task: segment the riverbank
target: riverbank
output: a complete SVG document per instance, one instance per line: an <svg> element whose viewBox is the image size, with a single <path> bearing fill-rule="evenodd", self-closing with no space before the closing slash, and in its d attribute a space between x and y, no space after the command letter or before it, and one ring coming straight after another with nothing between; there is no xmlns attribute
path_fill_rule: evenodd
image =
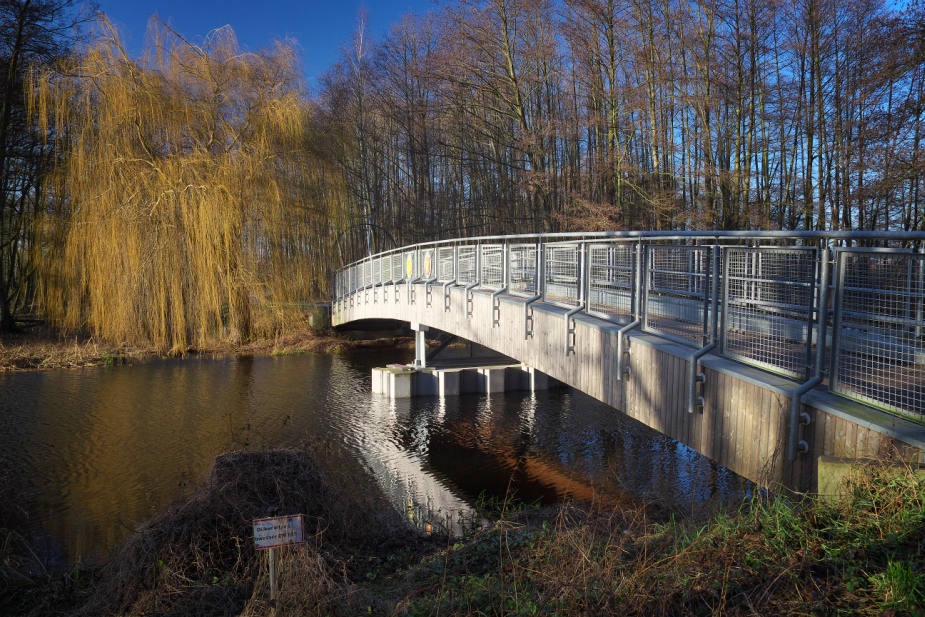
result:
<svg viewBox="0 0 925 617"><path fill-rule="evenodd" d="M453 538L403 520L389 507L369 479L319 464L326 458L312 448L221 455L192 499L156 517L114 553L108 565L92 571L78 569L65 576L31 576L25 568L27 558L3 544L0 614L114 615L118 614L269 615L273 604L268 600L267 555L253 550L249 520L265 515L268 503L278 504L281 512L306 514L310 540L301 546L280 551L281 592L275 604L279 615L733 615L866 615L886 617L919 617L925 609L925 484L912 472L870 468L855 474L841 501L751 499L734 512L720 512L706 519L675 516L640 505L623 505L617 510L576 503L539 510L509 502L487 504L470 522L463 537Z"/></svg>
<svg viewBox="0 0 925 617"><path fill-rule="evenodd" d="M162 353L153 347L141 345L121 345L105 342L86 334L66 335L42 328L34 328L20 334L0 336L0 371L21 371L104 366L137 362L163 357ZM330 330L315 330L307 326L270 339L264 339L243 343L212 344L201 348L189 348L184 355L205 357L294 355L308 353L330 353L348 349L371 348L413 348L414 340L407 337L395 337L367 340L355 340Z"/></svg>

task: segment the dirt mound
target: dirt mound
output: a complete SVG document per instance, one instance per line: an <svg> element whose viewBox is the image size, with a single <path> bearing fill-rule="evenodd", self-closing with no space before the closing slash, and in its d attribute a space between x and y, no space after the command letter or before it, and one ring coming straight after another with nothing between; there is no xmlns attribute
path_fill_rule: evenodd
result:
<svg viewBox="0 0 925 617"><path fill-rule="evenodd" d="M388 544L415 536L361 474L321 466L318 461L332 458L329 452L318 453L317 445L298 448L258 452L233 452L217 457L207 479L188 502L171 508L139 529L112 557L79 614L198 615L263 614L269 610L266 581L267 555L253 548L252 519L265 517L273 506L279 514L305 514L306 545L281 550L279 565L282 592L278 602L282 614L326 614L350 611L352 599L351 568L363 562L363 556L388 550Z"/></svg>

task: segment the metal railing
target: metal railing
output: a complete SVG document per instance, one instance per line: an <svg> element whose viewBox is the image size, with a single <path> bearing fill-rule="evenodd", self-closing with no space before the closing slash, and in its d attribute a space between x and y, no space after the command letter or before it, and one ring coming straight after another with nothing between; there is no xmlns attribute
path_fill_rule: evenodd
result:
<svg viewBox="0 0 925 617"><path fill-rule="evenodd" d="M701 347L709 339L708 316L710 300L711 268L713 252L718 247L689 245L647 245L644 271L646 276L645 303L643 329L682 343Z"/></svg>
<svg viewBox="0 0 925 617"><path fill-rule="evenodd" d="M721 347L725 355L801 379L809 378L812 362L811 352L818 253L816 247L774 248L727 248L724 252L723 296L721 303L724 309Z"/></svg>
<svg viewBox="0 0 925 617"><path fill-rule="evenodd" d="M524 299L524 335L532 335L532 303L538 300L565 308L565 354L574 347L574 315L581 311L624 326L620 333L637 327L691 348L692 371L691 410L697 402L695 381L701 379L695 362L708 351L802 381L807 388L826 380L833 393L925 422L925 254L907 248L925 244L925 232L606 232L602 233L499 236L425 243L379 254L346 266L334 278L335 310L349 302L373 301L355 294L375 286L396 286L408 286L408 302L414 302L414 283L440 283L444 288L444 310L449 310L450 287L464 287L467 316L472 316L472 293L479 289L491 292L495 326L500 315L496 298L503 293ZM864 249L846 246L861 243L878 245L882 248Z"/></svg>
<svg viewBox="0 0 925 617"><path fill-rule="evenodd" d="M513 295L530 296L536 295L540 285L539 280L540 272L538 266L538 244L516 244L509 247L508 271L509 290Z"/></svg>
<svg viewBox="0 0 925 617"><path fill-rule="evenodd" d="M636 282L636 258L639 247L636 243L601 243L588 245L589 265L589 276L588 313L600 316L622 323L632 322L634 301L637 296Z"/></svg>
<svg viewBox="0 0 925 617"><path fill-rule="evenodd" d="M860 401L898 411L914 411L925 415L925 321L923 315L925 255L858 249L837 250L837 288L840 292L840 301L835 305L832 344L832 366L830 380L832 390Z"/></svg>

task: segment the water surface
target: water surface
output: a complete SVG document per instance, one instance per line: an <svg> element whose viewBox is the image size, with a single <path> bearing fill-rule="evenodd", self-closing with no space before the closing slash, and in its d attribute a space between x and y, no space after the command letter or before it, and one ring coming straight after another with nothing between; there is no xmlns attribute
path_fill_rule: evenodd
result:
<svg viewBox="0 0 925 617"><path fill-rule="evenodd" d="M643 499L686 510L716 498L734 502L747 488L741 479L682 445L573 390L415 399L392 401L370 393L370 368L406 358L392 350L384 352L254 358L163 360L134 365L0 375L0 481L6 486L0 524L24 526L40 550L59 568L78 560L96 564L132 529L174 501L185 498L203 478L216 454L232 449L255 449L297 443L307 437L346 451L376 478L398 508L449 514L470 509L480 495L499 497L512 493L522 500L550 502L569 496L588 498L595 489L604 501Z"/></svg>

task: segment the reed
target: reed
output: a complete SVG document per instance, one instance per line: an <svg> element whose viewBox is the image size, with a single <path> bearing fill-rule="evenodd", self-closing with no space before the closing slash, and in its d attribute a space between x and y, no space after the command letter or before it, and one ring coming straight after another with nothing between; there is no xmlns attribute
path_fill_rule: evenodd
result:
<svg viewBox="0 0 925 617"><path fill-rule="evenodd" d="M342 226L343 182L320 148L318 132L313 130L314 117L293 48L283 42L262 51L242 53L230 28L214 30L197 46L158 21L152 19L143 56L132 60L111 23L104 22L94 43L57 66L32 75L30 107L47 137L55 142L59 162L51 177L48 203L37 222L36 256L39 306L51 323L68 330L84 328L105 340L125 343L148 342L163 351L180 353L220 341L236 342L277 335L302 313L299 303L318 298L328 290L327 266L333 262L333 242Z"/></svg>

